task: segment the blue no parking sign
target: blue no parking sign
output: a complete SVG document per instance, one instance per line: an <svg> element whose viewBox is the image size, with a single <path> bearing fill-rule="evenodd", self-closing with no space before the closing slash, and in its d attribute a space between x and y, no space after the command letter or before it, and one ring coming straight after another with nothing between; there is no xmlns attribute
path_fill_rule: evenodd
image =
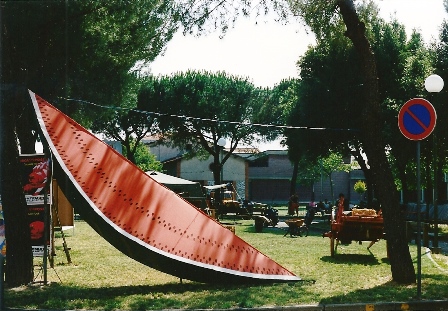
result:
<svg viewBox="0 0 448 311"><path fill-rule="evenodd" d="M406 102L399 111L398 120L399 129L406 138L417 141L417 198L417 212L421 210L420 206L421 202L420 169L420 140L423 140L431 134L435 127L437 118L435 109L429 101L421 98L415 98ZM417 214L417 238L417 295L420 299L421 293L421 241L420 237L421 227L421 213L419 212Z"/></svg>
<svg viewBox="0 0 448 311"><path fill-rule="evenodd" d="M411 140L422 140L429 136L435 128L437 116L434 107L429 101L421 98L415 98L406 102L399 111L398 120L399 129L405 137Z"/></svg>

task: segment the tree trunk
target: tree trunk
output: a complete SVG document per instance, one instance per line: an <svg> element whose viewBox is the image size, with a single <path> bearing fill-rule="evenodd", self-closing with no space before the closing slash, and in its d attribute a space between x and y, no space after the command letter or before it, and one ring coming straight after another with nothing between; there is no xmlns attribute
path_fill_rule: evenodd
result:
<svg viewBox="0 0 448 311"><path fill-rule="evenodd" d="M135 154L134 153L131 146L131 142L127 139L123 141L122 142L126 150L126 158L131 162L134 164L136 164Z"/></svg>
<svg viewBox="0 0 448 311"><path fill-rule="evenodd" d="M214 182L215 185L218 185L222 183L221 176L222 164L220 161L221 149L217 146L214 153L212 154L213 158L213 163L211 166L213 174ZM216 189L214 192L214 199L215 208L218 208L222 201L223 195L223 189Z"/></svg>
<svg viewBox="0 0 448 311"><path fill-rule="evenodd" d="M332 173L331 171L328 175L328 177L330 185L330 189L331 197L333 202L335 201L334 190L332 177Z"/></svg>
<svg viewBox="0 0 448 311"><path fill-rule="evenodd" d="M290 190L290 196L294 195L296 192L296 184L297 180L298 172L299 161L297 159L293 164L293 171L291 179Z"/></svg>
<svg viewBox="0 0 448 311"><path fill-rule="evenodd" d="M403 196L403 204L407 204L409 202L408 193L408 182L406 172L405 170L406 166L404 165L397 164L398 173L401 184Z"/></svg>
<svg viewBox="0 0 448 311"><path fill-rule="evenodd" d="M405 233L405 223L401 214L397 193L390 167L389 167L381 134L380 102L379 97L378 77L375 58L369 42L365 34L365 26L359 19L354 6L353 0L336 0L345 24L347 28L346 35L352 42L360 57L365 80L365 97L363 111L363 118L362 141L372 173L373 180L378 188L378 197L383 209L385 231L389 249L389 255L393 280L402 284L416 283L416 276Z"/></svg>
<svg viewBox="0 0 448 311"><path fill-rule="evenodd" d="M372 201L375 197L374 193L375 186L373 182L370 170L361 154L359 148L356 148L356 151L353 151L352 154L353 155L360 166L360 167L363 172L366 179L367 197L367 206L371 205Z"/></svg>
<svg viewBox="0 0 448 311"><path fill-rule="evenodd" d="M36 137L34 133L38 133L37 126L36 117L34 112L31 108L31 100L28 92L24 87L15 98L13 105L19 113L17 113L17 118L16 123L17 125L15 129L17 134L20 145L21 154L32 154L36 153L35 145L36 141Z"/></svg>
<svg viewBox="0 0 448 311"><path fill-rule="evenodd" d="M27 222L27 207L21 184L21 176L19 176L19 155L15 131L16 113L15 115L16 99L25 95L19 93L27 91L23 88L17 89L12 86L8 87L2 87L0 102L1 109L0 114L1 117L0 124L3 145L0 151L1 165L1 194L5 223L5 233L7 241L7 252L6 256L7 262L5 279L8 286L14 287L30 283L33 279L33 259L30 236L29 226Z"/></svg>

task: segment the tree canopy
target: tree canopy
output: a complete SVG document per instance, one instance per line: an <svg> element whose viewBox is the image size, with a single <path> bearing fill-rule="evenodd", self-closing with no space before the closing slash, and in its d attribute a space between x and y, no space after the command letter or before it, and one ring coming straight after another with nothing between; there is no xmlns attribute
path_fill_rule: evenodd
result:
<svg viewBox="0 0 448 311"><path fill-rule="evenodd" d="M310 49L300 61L301 77L298 94L299 98L294 118L303 125L332 128L358 128L356 135L321 135L316 131L309 131L305 134L299 133L289 133L287 141L296 147L290 148L290 153L318 153L342 146L350 150L357 150L358 160L365 171L370 167L367 177L375 187L377 196L383 207L386 235L395 237L389 241L391 252L391 269L394 280L403 283L415 282L415 274L406 241L397 192L391 167L386 154L387 146L383 131L384 125L382 118L384 96L392 97L395 90L387 87L402 71L400 65L400 46L395 43L403 44L402 28L396 24L389 28L382 25L377 17L377 9L372 1L364 1L358 2L350 0L318 1L290 1L292 12L301 17L316 35L317 46ZM363 158L359 156L360 149L365 153L368 163L363 163ZM378 51L382 59L375 54L375 43L379 44ZM383 40L374 41L376 32ZM386 50L392 54L381 54L381 49ZM296 161L301 158L296 156L292 158ZM322 116L327 116L328 120L322 120ZM292 135L301 136L297 140ZM397 33L399 39L395 40ZM303 150L298 146L303 145Z"/></svg>
<svg viewBox="0 0 448 311"><path fill-rule="evenodd" d="M103 99L112 100L113 96L105 96L118 93L128 72L137 61L152 61L163 49L165 45L171 38L178 25L176 5L170 2L156 2L148 0L128 1L111 0L113 1L2 1L2 83L18 83L26 86L49 100L54 100L58 96L67 96L74 95L85 100L97 101Z"/></svg>
<svg viewBox="0 0 448 311"><path fill-rule="evenodd" d="M360 115L363 120L360 127L360 141L368 160L372 175L371 176L377 190L377 196L382 205L383 209L385 231L388 237L388 242L390 249L391 270L393 279L400 283L406 283L415 282L416 278L405 235L405 227L402 218L397 194L391 169L387 159L384 138L382 134L381 113L381 95L379 85L379 73L377 63L372 45L368 35L368 19L364 19L362 7L356 8L353 0L337 0L333 1L296 1L306 6L297 8L298 14L304 16L311 28L316 32L326 28L330 28L330 33L341 31L336 27L327 27L334 24L338 25L333 19L341 19L346 27L344 34L352 43L359 60L359 66L363 83L363 89L359 92L362 99L362 105L360 111ZM323 24L319 19L307 19L307 16L316 16L316 12L310 4L322 3L325 14L320 14L325 17ZM372 1L367 1L368 6L373 6Z"/></svg>
<svg viewBox="0 0 448 311"><path fill-rule="evenodd" d="M72 116L78 111L77 119L89 124L95 116L89 115L90 110L61 99L74 98L105 105L119 105L122 101L122 90L128 82L130 70L137 61L151 61L159 54L178 27L179 15L175 2L145 0L129 1L112 0L108 1L11 1L0 2L0 16L1 26L0 81L3 85L14 86L16 94L19 89L22 94L0 97L2 104L14 107L18 111L6 110L8 114L3 120L6 124L1 126L7 130L1 135L10 135L15 143L17 134L22 152L33 154L37 131L29 104L17 104L28 95L25 89L30 89ZM31 280L32 259L30 255L29 243L17 235L15 241L10 230L8 234L7 273L7 280L10 285L28 284ZM30 231L25 217L14 216L13 210L27 210L20 200L3 200L3 207L8 224L7 228L25 232ZM2 197L16 198L23 194L18 182L7 191L2 187ZM9 148L2 158L2 163L17 162L17 148Z"/></svg>
<svg viewBox="0 0 448 311"><path fill-rule="evenodd" d="M255 111L259 101L260 92L247 79L228 75L223 72L216 73L189 71L169 76L164 76L157 79L152 79L145 84L139 94L139 109L151 112L157 115L159 126L167 142L185 149L189 150L191 156L197 154L202 150L214 157L213 173L214 171L215 182L219 182L219 174L221 166L240 143L249 143L257 139L258 129L252 125ZM226 139L230 146L229 151L221 162L219 156L221 150L217 142L220 138Z"/></svg>

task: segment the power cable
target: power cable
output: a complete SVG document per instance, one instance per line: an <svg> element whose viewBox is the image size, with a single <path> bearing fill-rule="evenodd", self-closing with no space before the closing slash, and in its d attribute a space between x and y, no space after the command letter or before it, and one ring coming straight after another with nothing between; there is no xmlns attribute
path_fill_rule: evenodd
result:
<svg viewBox="0 0 448 311"><path fill-rule="evenodd" d="M339 131L358 132L360 129L346 128L337 128L319 127L301 126L283 125L265 124L223 120L206 118L202 118L183 115L171 114L148 111L138 110L140 109L118 107L112 106L108 106L96 104L88 101L76 99L59 97L59 98L67 101L71 101L98 107L105 109L119 110L126 111L130 111L142 114L151 115L161 117L165 117L180 118L188 121L189 120L203 121L236 125L249 126L261 127L268 128L289 129L312 130Z"/></svg>

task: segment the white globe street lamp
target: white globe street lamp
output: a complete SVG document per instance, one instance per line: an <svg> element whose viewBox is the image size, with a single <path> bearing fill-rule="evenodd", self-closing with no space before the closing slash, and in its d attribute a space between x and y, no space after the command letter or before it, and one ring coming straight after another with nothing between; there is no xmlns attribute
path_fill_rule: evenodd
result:
<svg viewBox="0 0 448 311"><path fill-rule="evenodd" d="M220 147L224 147L226 144L226 140L223 138L219 138L217 142L217 143Z"/></svg>
<svg viewBox="0 0 448 311"><path fill-rule="evenodd" d="M437 143L436 136L434 130L433 137L433 152L434 174L434 180L433 184L434 188L433 193L434 223L434 236L432 252L436 253L440 253L440 249L438 246L438 201L437 168ZM425 79L425 88L428 92L433 93L438 93L442 90L444 86L444 81L439 75L433 74Z"/></svg>
<svg viewBox="0 0 448 311"><path fill-rule="evenodd" d="M432 74L425 79L425 89L429 92L433 93L437 93L441 91L442 90L444 86L444 82L442 78L438 75L434 74Z"/></svg>

